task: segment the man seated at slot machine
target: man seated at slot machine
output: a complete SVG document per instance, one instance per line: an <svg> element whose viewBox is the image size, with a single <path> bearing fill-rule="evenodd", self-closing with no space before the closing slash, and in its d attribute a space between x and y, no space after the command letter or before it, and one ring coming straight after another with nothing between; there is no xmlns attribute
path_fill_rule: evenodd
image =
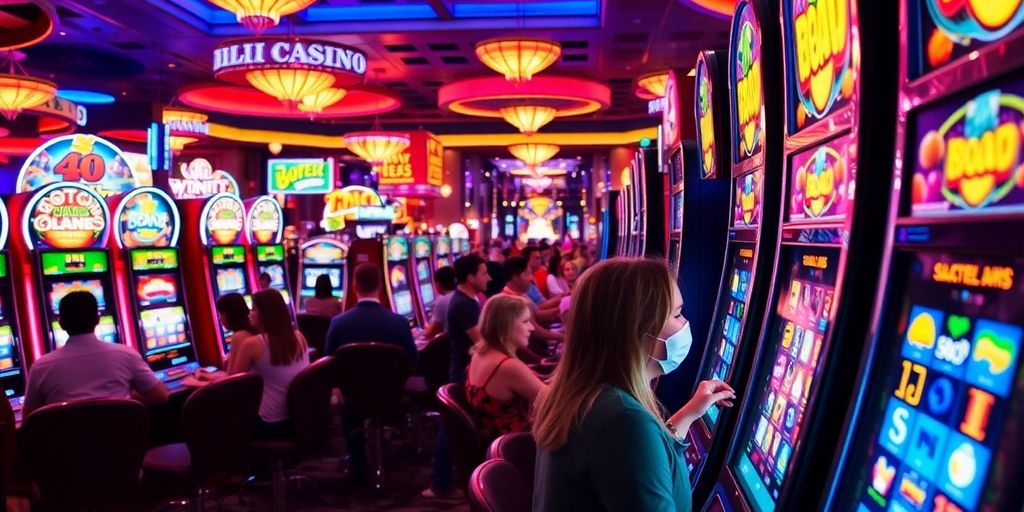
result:
<svg viewBox="0 0 1024 512"><path fill-rule="evenodd" d="M506 286L499 295L507 295L519 297L526 299L530 308L534 329L531 338L531 345L529 349L537 357L535 361L526 354L526 362L539 362L539 358L548 357L548 345L552 343L559 343L565 340L564 334L550 330L542 326L539 316L541 310L527 297L527 291L531 286L533 277L526 259L522 257L511 257L505 263L503 271L506 277ZM558 303L556 301L554 307L557 314Z"/></svg>
<svg viewBox="0 0 1024 512"><path fill-rule="evenodd" d="M446 331L447 324L446 320L448 307L449 302L456 288L456 272L450 265L437 270L434 275L434 279L438 294L433 306L431 313L431 321L424 333L423 337L428 340Z"/></svg>
<svg viewBox="0 0 1024 512"><path fill-rule="evenodd" d="M357 304L350 310L333 318L329 326L326 338L326 354L332 354L346 344L360 342L378 342L392 344L404 349L408 355L412 366L416 366L418 355L412 331L406 318L387 309L380 303L379 296L382 284L382 273L380 267L371 263L364 263L357 266L354 272L354 281Z"/></svg>
<svg viewBox="0 0 1024 512"><path fill-rule="evenodd" d="M166 402L169 396L168 390L136 350L124 345L101 341L94 333L99 321L98 304L94 294L84 291L76 291L68 294L60 300L58 325L70 335L64 346L43 356L32 366L27 385L23 411L25 416L45 405L67 401L101 398L133 398L148 405Z"/></svg>

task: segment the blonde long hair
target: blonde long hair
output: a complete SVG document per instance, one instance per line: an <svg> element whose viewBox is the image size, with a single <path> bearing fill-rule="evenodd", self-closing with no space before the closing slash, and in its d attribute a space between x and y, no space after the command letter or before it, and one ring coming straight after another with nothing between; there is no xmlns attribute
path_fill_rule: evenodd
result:
<svg viewBox="0 0 1024 512"><path fill-rule="evenodd" d="M524 299L515 296L500 294L488 299L482 311L480 326L481 342L474 347L474 351L494 350L509 355L515 355L516 348L508 337L516 321L524 312L528 312L529 308Z"/></svg>
<svg viewBox="0 0 1024 512"><path fill-rule="evenodd" d="M539 397L534 409L533 432L539 446L551 453L565 445L573 428L581 422L605 385L617 386L635 398L656 417L660 419L661 409L651 388L646 366L654 340L668 318L672 302L672 273L663 260L629 258L614 258L595 265L581 277L574 291L568 322L564 354L553 377L553 383L547 393Z"/></svg>

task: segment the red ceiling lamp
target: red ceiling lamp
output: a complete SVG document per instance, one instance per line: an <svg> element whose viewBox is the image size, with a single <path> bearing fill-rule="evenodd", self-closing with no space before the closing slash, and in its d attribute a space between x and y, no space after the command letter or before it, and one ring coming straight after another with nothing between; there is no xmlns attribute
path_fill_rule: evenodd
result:
<svg viewBox="0 0 1024 512"><path fill-rule="evenodd" d="M487 40L477 44L475 48L476 55L482 63L497 72L505 76L507 80L515 82L529 81L536 74L551 66L561 56L561 46L556 42L544 39L528 38L500 38Z"/></svg>
<svg viewBox="0 0 1024 512"><path fill-rule="evenodd" d="M280 18L300 11L313 4L317 0L208 0L213 4L235 14L238 21L256 34L260 34L265 30L279 24Z"/></svg>
<svg viewBox="0 0 1024 512"><path fill-rule="evenodd" d="M533 135L541 128L553 120L558 112L556 108L548 106L532 105L514 105L508 107L500 108L499 113L504 120L517 128L525 135Z"/></svg>
<svg viewBox="0 0 1024 512"><path fill-rule="evenodd" d="M520 144L514 144L507 147L512 155L524 162L527 166L536 167L553 158L559 152L560 147L554 144L536 143L524 143Z"/></svg>
<svg viewBox="0 0 1024 512"><path fill-rule="evenodd" d="M641 75L637 80L636 85L636 94L643 99L650 100L664 97L669 76L669 72L666 70Z"/></svg>
<svg viewBox="0 0 1024 512"><path fill-rule="evenodd" d="M347 95L347 90L339 88L330 87L313 95L304 97L297 106L298 110L309 113L311 118L323 112L328 107L342 100Z"/></svg>

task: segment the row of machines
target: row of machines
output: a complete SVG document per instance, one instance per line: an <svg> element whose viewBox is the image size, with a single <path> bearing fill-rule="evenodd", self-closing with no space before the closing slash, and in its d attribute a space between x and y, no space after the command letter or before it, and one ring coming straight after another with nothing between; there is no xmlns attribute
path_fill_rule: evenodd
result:
<svg viewBox="0 0 1024 512"><path fill-rule="evenodd" d="M145 186L105 199L92 188L73 182L58 182L10 198L0 210L0 244L10 249L0 253L0 387L16 409L20 408L27 370L37 358L64 345L68 338L57 322L60 300L70 292L83 290L94 294L100 307L99 337L107 342L122 343L137 349L158 376L173 388L186 375L201 365L219 366L228 351L214 303L223 293L238 292L248 296L257 285L257 276L265 271L288 300L287 274L283 268L284 251L280 243L281 211L272 197L256 198L246 207L236 195L219 195L206 200L175 201L162 190ZM10 230L12 217L17 225Z"/></svg>
<svg viewBox="0 0 1024 512"><path fill-rule="evenodd" d="M728 51L702 51L696 64L694 167L704 180L729 183L721 279L696 380L725 379L740 395L735 408L714 408L692 425L685 454L697 506L708 511L760 510L1019 510L1024 502L1022 440L1024 378L1019 363L1024 327L1024 150L1024 53L1011 51L1024 43L1024 3L1017 1L740 0L735 8ZM689 209L687 141L670 157L668 258L678 266L682 283L697 277L685 274Z"/></svg>
<svg viewBox="0 0 1024 512"><path fill-rule="evenodd" d="M615 246L613 254L607 238L611 235L609 223L605 225L605 239L603 252L605 256L626 256L665 255L664 238L655 236L648 237L648 232L655 233L664 232L663 223L665 218L661 184L663 179L660 173L658 151L656 147L636 148L627 170L623 171L622 190L616 193L613 199L616 219L615 226Z"/></svg>

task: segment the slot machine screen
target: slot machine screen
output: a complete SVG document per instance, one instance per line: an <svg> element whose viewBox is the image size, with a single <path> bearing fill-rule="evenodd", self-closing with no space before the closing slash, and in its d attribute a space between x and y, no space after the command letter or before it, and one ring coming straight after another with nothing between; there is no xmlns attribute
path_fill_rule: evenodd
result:
<svg viewBox="0 0 1024 512"><path fill-rule="evenodd" d="M408 290L403 290L394 293L394 297L396 313L403 316L411 317L413 313L411 295Z"/></svg>
<svg viewBox="0 0 1024 512"><path fill-rule="evenodd" d="M430 281L430 264L429 260L417 260L416 265L417 275L418 281Z"/></svg>
<svg viewBox="0 0 1024 512"><path fill-rule="evenodd" d="M100 317L98 325L95 331L96 335L101 341L113 344L117 342L117 331L115 322L113 316L105 315ZM56 349L62 347L66 344L69 337L67 332L60 328L58 321L51 322L51 331Z"/></svg>
<svg viewBox="0 0 1024 512"><path fill-rule="evenodd" d="M218 290L220 295L234 292L235 293L246 294L245 274L242 268L217 268L215 274Z"/></svg>
<svg viewBox="0 0 1024 512"><path fill-rule="evenodd" d="M178 268L178 254L177 250L169 248L146 248L142 249L131 249L130 256L133 270L138 271L171 270Z"/></svg>
<svg viewBox="0 0 1024 512"><path fill-rule="evenodd" d="M258 269L260 273L267 273L271 278L271 287L275 289L283 289L285 285L284 269L282 265L278 264L269 264L267 265L260 265Z"/></svg>
<svg viewBox="0 0 1024 512"><path fill-rule="evenodd" d="M910 269L893 275L906 275L906 282L896 285L903 295L889 308L892 317L885 320L878 342L880 353L862 403L866 404L850 445L840 498L849 507L869 511L896 510L1006 510L1003 500L1021 480L1009 468L1020 444L1020 395L1024 385L1019 363L1024 323L1024 285L1018 280L1024 271L1024 258L974 256L968 254L920 253L906 256Z"/></svg>
<svg viewBox="0 0 1024 512"><path fill-rule="evenodd" d="M140 319L142 326L144 349L143 356L153 369L157 371L194 361L195 353L189 338L184 308L180 306L145 310L140 313Z"/></svg>
<svg viewBox="0 0 1024 512"><path fill-rule="evenodd" d="M303 268L303 286L301 292L302 296L312 297L315 293L315 289L316 279L323 274L327 274L330 278L334 295L339 298L343 295L340 287L342 279L342 273L340 268Z"/></svg>
<svg viewBox="0 0 1024 512"><path fill-rule="evenodd" d="M731 464L739 482L753 509L763 511L773 510L788 472L790 458L799 447L801 428L822 353L827 353L825 342L832 313L839 255L839 248L822 248L783 246L779 261L789 264L781 267L774 306L765 336L765 362L752 387L757 393L749 398L749 404L757 407L738 431L740 447Z"/></svg>
<svg viewBox="0 0 1024 512"><path fill-rule="evenodd" d="M433 305L435 299L434 294L434 290L432 284L428 282L429 283L421 283L419 286L420 296L422 301L425 305L429 306Z"/></svg>
<svg viewBox="0 0 1024 512"><path fill-rule="evenodd" d="M139 306L149 306L165 304L175 304L179 302L178 286L175 274L149 274L139 276L136 281L136 296Z"/></svg>
<svg viewBox="0 0 1024 512"><path fill-rule="evenodd" d="M106 309L106 304L102 281L98 279L91 279L87 280L79 280L57 281L49 283L49 287L48 296L51 307L51 311L55 315L59 313L59 306L61 301L67 294L78 291L86 291L91 293L96 298L100 312Z"/></svg>
<svg viewBox="0 0 1024 512"><path fill-rule="evenodd" d="M736 245L732 247L726 271L727 280L721 291L713 334L714 350L708 352L710 359L705 360L699 380L718 380L727 381L730 376L739 342L740 330L744 320L752 279L754 249L752 245ZM721 413L717 406L712 406L703 417L709 429L713 429L717 422Z"/></svg>
<svg viewBox="0 0 1024 512"><path fill-rule="evenodd" d="M22 369L22 362L20 353L10 325L2 325L0 329L0 387L3 391L6 399L24 395L25 387L25 379Z"/></svg>
<svg viewBox="0 0 1024 512"><path fill-rule="evenodd" d="M683 192L678 192L680 193L673 194L671 198L671 206L670 229L672 231L678 231L682 230L683 214Z"/></svg>

